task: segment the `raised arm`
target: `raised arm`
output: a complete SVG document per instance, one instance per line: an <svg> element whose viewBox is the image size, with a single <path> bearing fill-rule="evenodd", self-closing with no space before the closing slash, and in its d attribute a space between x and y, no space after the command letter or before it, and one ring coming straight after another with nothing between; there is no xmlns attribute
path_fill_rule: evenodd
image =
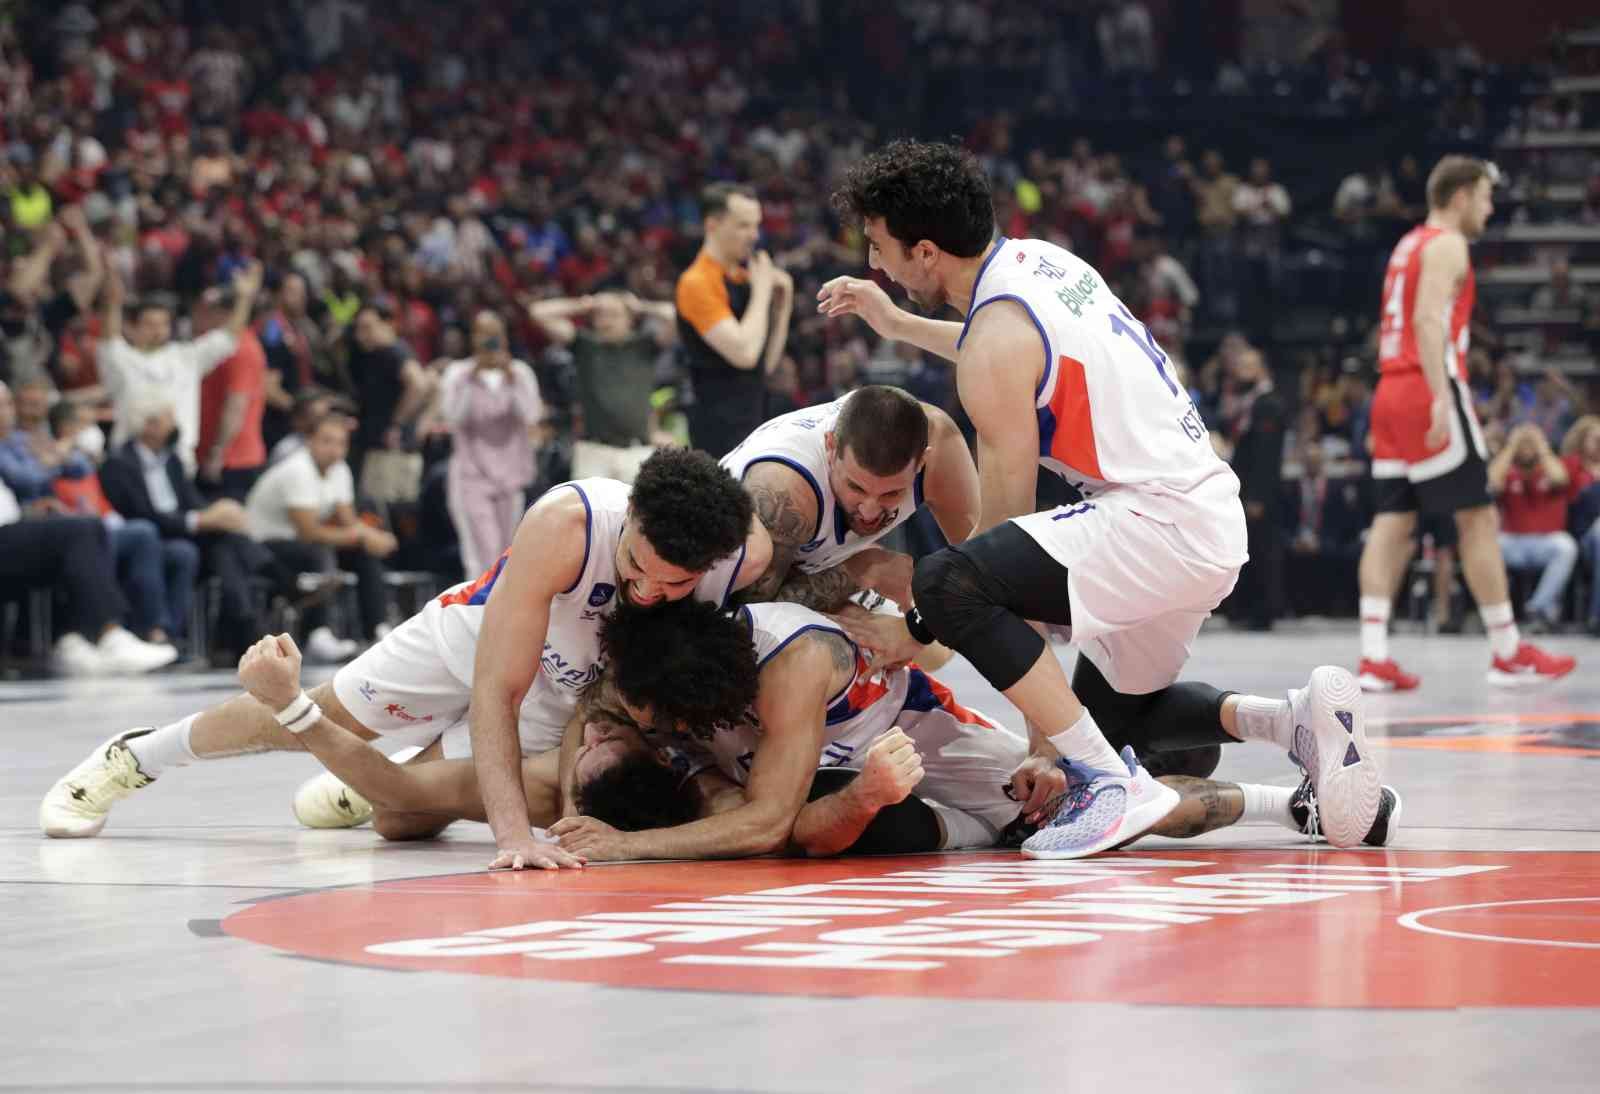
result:
<svg viewBox="0 0 1600 1094"><path fill-rule="evenodd" d="M1014 517L1035 511L1039 448L1034 393L1042 371L1044 348L1042 340L1024 310L1012 301L998 301L983 308L972 321L957 367L957 388L964 408L977 430L977 453L982 505L976 531L982 532Z"/></svg>
<svg viewBox="0 0 1600 1094"><path fill-rule="evenodd" d="M570 345L576 337L577 329L572 318L588 313L594 307L594 299L591 295L578 298L557 298L533 301L528 307L528 314L550 340L560 345Z"/></svg>
<svg viewBox="0 0 1600 1094"><path fill-rule="evenodd" d="M876 282L866 279L844 276L828 281L818 292L818 311L825 316L858 315L880 336L895 341L905 342L950 361L958 361L957 341L960 337L963 323L931 319L912 314L896 306Z"/></svg>
<svg viewBox="0 0 1600 1094"><path fill-rule="evenodd" d="M544 496L524 517L486 607L477 644L469 719L470 739L486 816L496 840L497 854L490 867L519 869L533 863L539 847L530 835L527 799L520 775L519 710L539 670L553 598L572 586L581 574L589 537L587 513L582 496L575 491L563 490Z"/></svg>
<svg viewBox="0 0 1600 1094"><path fill-rule="evenodd" d="M923 498L948 542L952 544L963 542L975 531L982 514L979 475L965 438L947 413L928 404L922 404L930 425L930 449L923 474Z"/></svg>
<svg viewBox="0 0 1600 1094"><path fill-rule="evenodd" d="M774 268L766 252L758 252L751 261L749 277L750 295L742 316L734 317L725 286L693 273L679 280L676 300L677 312L698 331L707 344L732 367L746 371L756 369L761 363L772 316L771 304L775 283Z"/></svg>
<svg viewBox="0 0 1600 1094"><path fill-rule="evenodd" d="M10 293L27 301L35 302L48 283L51 266L61 251L65 233L58 224L51 223L39 234L34 249L13 264L8 284Z"/></svg>
<svg viewBox="0 0 1600 1094"><path fill-rule="evenodd" d="M80 313L86 313L90 310L104 280L105 264L99 244L94 238L80 206L70 206L61 214L60 222L72 237L78 250L83 257L84 267L69 280L68 289Z"/></svg>
<svg viewBox="0 0 1600 1094"><path fill-rule="evenodd" d="M772 300L773 316L771 335L767 340L762 360L762 371L767 374L771 373L782 359L788 339L794 307L794 286L792 277L785 271L777 269L774 274L774 288Z"/></svg>

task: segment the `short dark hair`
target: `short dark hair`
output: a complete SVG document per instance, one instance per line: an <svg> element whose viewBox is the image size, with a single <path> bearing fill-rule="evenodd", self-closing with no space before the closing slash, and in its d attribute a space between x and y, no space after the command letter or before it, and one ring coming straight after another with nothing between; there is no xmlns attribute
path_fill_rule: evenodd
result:
<svg viewBox="0 0 1600 1094"><path fill-rule="evenodd" d="M649 753L642 752L629 755L594 778L578 784L576 788L577 805L582 813L625 832L678 826L696 818L696 803L684 786L681 777Z"/></svg>
<svg viewBox="0 0 1600 1094"><path fill-rule="evenodd" d="M874 475L887 476L897 474L920 457L929 445L929 424L927 415L918 400L902 389L883 385L868 385L857 390L848 397L838 415L834 428L836 448L840 455L848 448L864 469Z"/></svg>
<svg viewBox="0 0 1600 1094"><path fill-rule="evenodd" d="M1493 178L1496 174L1494 168L1485 160L1463 155L1447 155L1441 159L1429 175L1426 185L1426 191L1429 208L1435 210L1445 208L1460 189L1475 186L1483 178Z"/></svg>
<svg viewBox="0 0 1600 1094"><path fill-rule="evenodd" d="M870 218L882 218L889 234L909 248L925 238L947 253L967 259L981 254L994 237L995 218L989 181L973 154L953 144L900 140L889 144L852 166L831 199L835 209L849 221L860 222Z"/></svg>
<svg viewBox="0 0 1600 1094"><path fill-rule="evenodd" d="M136 300L131 310L131 314L135 321L139 320L147 312L153 310L159 310L167 312L169 316L176 315L176 304L171 297L163 293L151 293Z"/></svg>
<svg viewBox="0 0 1600 1094"><path fill-rule="evenodd" d="M78 413L80 408L77 404L66 399L62 399L50 406L47 412L47 419L52 436L58 439L61 437L61 431L69 420Z"/></svg>
<svg viewBox="0 0 1600 1094"><path fill-rule="evenodd" d="M665 730L683 726L697 736L707 736L719 725L739 720L756 700L759 672L750 632L742 623L709 603L688 599L643 607L622 602L601 625L600 640L608 674L619 695L630 705L649 708L657 728Z"/></svg>
<svg viewBox="0 0 1600 1094"><path fill-rule="evenodd" d="M752 503L740 483L705 452L683 448L664 448L652 454L641 466L630 493L630 511L644 537L665 563L692 572L702 572L738 549L748 535L752 517Z"/></svg>
<svg viewBox="0 0 1600 1094"><path fill-rule="evenodd" d="M701 190L699 201L702 220L726 213L731 197L738 196L754 201L759 200L755 191L747 185L728 182L718 182L707 185Z"/></svg>

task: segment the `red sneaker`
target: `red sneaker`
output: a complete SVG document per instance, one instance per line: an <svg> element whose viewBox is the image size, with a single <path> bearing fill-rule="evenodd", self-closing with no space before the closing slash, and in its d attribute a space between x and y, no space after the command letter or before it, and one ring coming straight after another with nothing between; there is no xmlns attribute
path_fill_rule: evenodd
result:
<svg viewBox="0 0 1600 1094"><path fill-rule="evenodd" d="M1416 688L1420 683L1420 677L1405 672L1391 659L1380 661L1362 658L1357 674L1361 690L1368 692L1408 691Z"/></svg>
<svg viewBox="0 0 1600 1094"><path fill-rule="evenodd" d="M1494 657L1487 675L1488 682L1492 685L1511 687L1535 685L1554 680L1566 675L1575 668L1576 660L1573 656L1550 654L1528 642L1522 642L1512 658Z"/></svg>

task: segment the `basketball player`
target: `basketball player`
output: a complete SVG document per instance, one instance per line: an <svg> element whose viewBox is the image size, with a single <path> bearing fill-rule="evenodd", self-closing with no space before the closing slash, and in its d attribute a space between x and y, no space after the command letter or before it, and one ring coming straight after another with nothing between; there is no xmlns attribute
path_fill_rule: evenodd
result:
<svg viewBox="0 0 1600 1094"><path fill-rule="evenodd" d="M556 748L580 691L600 675L599 625L620 599L645 607L690 596L723 606L734 591L766 571L771 544L738 483L703 453L676 448L658 452L645 462L633 487L607 479L578 480L551 489L525 515L511 548L481 577L445 592L289 710L275 713L247 695L160 729L142 728L118 734L55 784L41 803L40 822L46 834L61 837L93 836L103 827L112 804L172 768L200 759L302 747L293 730L314 722L320 712L366 739L404 733L430 743L424 757L472 755L482 787L482 799L499 848L490 868L573 864L574 859L531 840L518 765L518 754Z"/></svg>
<svg viewBox="0 0 1600 1094"><path fill-rule="evenodd" d="M1120 758L1100 724L1121 744L1137 731L1156 750L1199 748L1246 738L1271 741L1290 751L1310 777L1329 841L1347 847L1368 833L1381 805L1381 780L1365 738L1359 689L1349 672L1327 665L1284 701L1229 694L1199 683L1174 684L1202 622L1233 587L1245 554L1245 523L1235 475L1212 451L1204 424L1159 346L1091 267L1060 247L1037 240L996 240L989 184L975 158L953 146L901 140L854 166L834 199L841 212L863 223L870 261L928 311L951 305L966 318L957 324L902 312L874 282L844 276L822 286L818 308L824 315L859 314L876 332L956 361L959 397L976 428L983 511L977 537L921 560L913 582L914 609L901 621L856 614L849 629L890 663L914 658L919 645L936 638L968 658L1028 718L1032 753L1019 771L1031 817L1065 788L1062 758L1094 773L1090 786L1025 844L1026 849L1075 856L1097 853L1149 830L1177 806L1178 794ZM1039 465L1067 479L1083 500L1051 511L1032 513ZM1072 688L1041 634L1026 621L1069 627L1080 652Z"/></svg>
<svg viewBox="0 0 1600 1094"><path fill-rule="evenodd" d="M852 642L825 618L795 605L756 604L730 619L706 604L684 602L646 612L623 605L602 624L601 639L610 669L573 717L582 739L570 762L571 792L578 812L551 828L583 860L724 856L757 853L785 831L790 847L805 854L898 853L993 845L1020 812L1004 781L1026 752L1025 741L961 706L941 684L912 667L876 681ZM354 825L372 814L380 836L413 838L407 824L396 835L394 817L432 816L436 829L456 819L485 819L473 765L464 759L395 764L325 715L305 727L300 740L330 771L322 778L339 787ZM752 844L767 825L761 798L777 784L748 789L766 731L747 707L780 711L772 731L796 739L806 735L780 707L784 698L827 719L821 751L812 755L810 798L791 819ZM1185 801L1157 831L1187 837L1255 815L1306 830L1306 808L1285 788L1237 786L1177 777ZM248 691L270 709L288 709L299 695L299 655L290 638L269 636L246 653L239 674ZM559 817L557 752L525 756L522 771L531 823L548 827ZM1380 846L1398 826L1397 798L1391 814L1367 836ZM701 735L633 727L634 716L650 725L715 726ZM854 656L854 668L842 668L843 653ZM824 709L829 690L843 693Z"/></svg>
<svg viewBox="0 0 1600 1094"><path fill-rule="evenodd" d="M1371 411L1372 463L1377 509L1360 561L1361 687L1374 692L1417 688L1420 678L1401 669L1389 655L1387 633L1392 603L1409 559L1418 512L1432 518L1453 517L1458 533L1460 568L1480 611L1491 648L1487 681L1494 685L1537 684L1564 676L1575 668L1575 658L1548 653L1519 639L1498 539L1498 517L1488 492L1486 447L1468 387L1466 360L1476 285L1467 246L1482 235L1493 209L1492 190L1499 174L1492 164L1465 155L1444 156L1427 179L1428 219L1401 239L1391 256L1384 281L1379 349L1380 376Z"/></svg>
<svg viewBox="0 0 1600 1094"><path fill-rule="evenodd" d="M552 828L566 848L590 858L634 857L643 836L618 832L601 819L622 806L611 788L626 786L663 793L660 780L631 779L622 772L644 774L664 752L674 767L692 776L698 796L713 812L745 785L762 760L771 730L761 713L783 695L805 696L808 706L832 689L820 728L820 769L812 779L812 800L795 816L792 846L812 856L846 852L902 853L993 846L1032 831L1018 821L1027 788L1012 776L1028 754L1025 740L959 703L946 687L914 665L878 674L842 628L809 609L790 604L757 604L741 609L763 669L755 715L702 732L663 729L664 720L630 708L630 718L649 750L625 726L588 724L583 727L584 745L562 769L572 772L572 796L590 816L568 817ZM1184 838L1249 819L1269 819L1297 831L1314 832L1318 823L1314 798L1301 788L1219 783L1189 776L1168 776L1164 782L1183 799L1150 833ZM670 636L614 626L607 668L623 695L671 694L671 683L651 655ZM767 677L767 665L798 641L828 647L833 658L831 675L816 658L808 670L790 671L781 682ZM1385 786L1383 810L1361 837L1380 847L1398 830L1400 798ZM1047 858L1071 856L1024 846L1024 854ZM692 647L695 637L686 634L672 644ZM711 679L717 670L709 666L694 678ZM662 801L652 811L670 811ZM662 616L660 629L674 625Z"/></svg>
<svg viewBox="0 0 1600 1094"><path fill-rule="evenodd" d="M745 592L745 601L786 600L826 611L840 609L855 592L869 588L902 606L910 604L912 558L873 546L925 504L950 542L961 542L971 534L979 515L978 475L965 439L947 414L894 387L869 385L831 403L792 412L764 423L720 462L744 484L775 546L769 570Z"/></svg>

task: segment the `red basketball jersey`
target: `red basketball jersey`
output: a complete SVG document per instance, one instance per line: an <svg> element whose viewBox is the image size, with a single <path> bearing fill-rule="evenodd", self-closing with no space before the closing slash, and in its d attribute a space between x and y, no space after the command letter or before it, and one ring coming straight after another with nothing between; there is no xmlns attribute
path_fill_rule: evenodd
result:
<svg viewBox="0 0 1600 1094"><path fill-rule="evenodd" d="M1413 319L1422 268L1422 251L1427 243L1446 229L1421 225L1409 232L1396 246L1387 267L1383 290L1379 350L1379 369L1386 374L1421 369ZM1475 300L1475 278L1470 262L1464 280L1446 314L1445 366L1447 374L1463 381L1467 380L1466 361L1470 335L1470 319Z"/></svg>

